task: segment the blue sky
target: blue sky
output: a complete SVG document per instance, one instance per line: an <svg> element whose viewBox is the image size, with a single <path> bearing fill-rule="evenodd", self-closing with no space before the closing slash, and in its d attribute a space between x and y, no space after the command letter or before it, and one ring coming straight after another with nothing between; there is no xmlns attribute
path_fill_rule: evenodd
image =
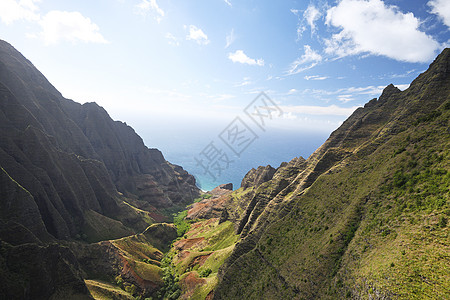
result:
<svg viewBox="0 0 450 300"><path fill-rule="evenodd" d="M30 59L65 97L82 103L94 101L105 107L112 117L130 123L149 145L164 148L176 138L179 144L213 138L263 90L284 112L280 118L272 120L270 126L285 130L291 129L328 135L359 106L380 95L383 88L391 83L404 90L450 42L450 0L343 0L339 1L183 0L79 0L0 0L0 38L9 42Z"/></svg>
<svg viewBox="0 0 450 300"><path fill-rule="evenodd" d="M264 91L280 105L285 113L278 125L328 130L347 117L354 108L379 95L384 86L393 83L403 89L418 75L450 41L450 3L443 0L417 1L406 0L276 1L193 0L187 1L161 0L99 0L95 1L35 0L1 0L0 5L0 38L7 40L32 61L65 96L79 102L96 101L110 111L113 117L130 121L152 115L156 117L169 116L175 119L228 119L244 108L260 91Z"/></svg>

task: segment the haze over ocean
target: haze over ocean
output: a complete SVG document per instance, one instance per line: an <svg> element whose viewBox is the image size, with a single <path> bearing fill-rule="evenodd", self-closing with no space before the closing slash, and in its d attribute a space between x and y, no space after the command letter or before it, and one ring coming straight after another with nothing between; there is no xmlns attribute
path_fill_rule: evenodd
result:
<svg viewBox="0 0 450 300"><path fill-rule="evenodd" d="M228 168L224 168L221 173L216 179L206 174L204 169L197 163L196 159L212 140L217 147L224 152L230 153L229 149L223 144L216 140L216 136L221 132L210 130L202 135L182 133L175 137L176 142L168 137L152 135L148 133L141 134L146 144L157 148L162 151L166 159L172 163L180 165L191 174L195 176L198 186L203 190L208 191L220 184L232 182L234 189L239 188L241 181L245 175L250 169L268 165L276 168L284 161L288 162L295 157L301 156L305 159L315 151L328 137L331 132L323 131L310 131L286 130L271 128L259 135L257 139L242 153L241 157L234 155L230 155L229 159L232 161ZM152 141L151 144L146 141Z"/></svg>

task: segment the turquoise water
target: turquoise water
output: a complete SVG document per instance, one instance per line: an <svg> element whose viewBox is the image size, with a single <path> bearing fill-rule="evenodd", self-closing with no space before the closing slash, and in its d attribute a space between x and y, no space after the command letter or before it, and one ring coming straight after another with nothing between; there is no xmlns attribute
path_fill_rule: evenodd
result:
<svg viewBox="0 0 450 300"><path fill-rule="evenodd" d="M305 132L271 129L266 132L260 133L256 139L241 153L240 158L236 155L213 133L202 137L194 135L179 135L166 142L162 138L158 142L157 148L161 150L168 161L180 165L187 171L195 176L198 186L204 190L210 190L220 184L233 182L234 189L239 188L242 179L250 169L263 165L270 165L276 169L283 161L289 161L295 157L302 156L306 158L314 152L326 139L329 135L329 132ZM200 154L210 143L211 141L217 150L227 154L228 160L221 160L221 168L215 168L215 172L211 166L209 175L202 166L196 161L206 157ZM206 159L204 159L202 164L206 165Z"/></svg>

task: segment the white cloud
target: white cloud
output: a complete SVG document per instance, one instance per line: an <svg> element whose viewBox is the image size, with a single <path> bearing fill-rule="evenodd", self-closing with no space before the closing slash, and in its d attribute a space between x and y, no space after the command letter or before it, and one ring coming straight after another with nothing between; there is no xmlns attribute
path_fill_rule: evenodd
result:
<svg viewBox="0 0 450 300"><path fill-rule="evenodd" d="M292 63L291 64L288 71L287 70L287 75L292 75L297 74L308 69L310 69L317 65L322 59L322 56L313 50L311 48L309 45L305 45L304 48L305 53L299 58ZM304 65L307 64L306 66Z"/></svg>
<svg viewBox="0 0 450 300"><path fill-rule="evenodd" d="M450 1L446 0L432 0L428 2L428 6L430 6L432 10L430 11L434 14L438 15L439 17L447 27L450 27Z"/></svg>
<svg viewBox="0 0 450 300"><path fill-rule="evenodd" d="M232 29L230 33L226 36L226 44L225 48L227 48L232 44L233 44L236 38L234 33L234 29Z"/></svg>
<svg viewBox="0 0 450 300"><path fill-rule="evenodd" d="M425 72L425 70L421 72L420 72L415 69L411 69L413 70L409 70L403 73L395 74L390 75L382 77L383 78L404 78L412 76L415 74L419 74L420 73Z"/></svg>
<svg viewBox="0 0 450 300"><path fill-rule="evenodd" d="M314 5L310 4L305 11L303 15L311 29L311 34L314 34L315 32L316 27L315 26L315 22L320 18L321 14L320 12Z"/></svg>
<svg viewBox="0 0 450 300"><path fill-rule="evenodd" d="M49 11L45 16L41 17L37 4L42 0L0 0L0 18L2 22L8 25L19 20L24 20L39 25L42 31L37 34L27 34L28 37L35 38L42 38L47 45L51 44L55 44L62 40L69 41L73 43L79 42L102 43L108 43L106 39L99 33L99 27L88 18L78 12L56 11L58 10Z"/></svg>
<svg viewBox="0 0 450 300"><path fill-rule="evenodd" d="M285 113L287 112L283 112L282 118L285 119L289 120L293 120L297 119L297 116L295 115L291 112Z"/></svg>
<svg viewBox="0 0 450 300"><path fill-rule="evenodd" d="M338 101L345 103L352 101L354 101L353 95L338 95L337 98Z"/></svg>
<svg viewBox="0 0 450 300"><path fill-rule="evenodd" d="M192 40L196 41L199 45L206 45L210 42L207 35L199 28L193 25L190 25L189 28L189 33L186 38L188 40ZM187 26L184 27L187 28Z"/></svg>
<svg viewBox="0 0 450 300"><path fill-rule="evenodd" d="M79 41L83 42L100 43L107 43L107 41L99 32L99 27L88 18L83 16L81 13L77 12L55 11L50 11L38 22L42 28L42 32L38 35L43 38L46 44L55 44L62 40L68 41L74 43Z"/></svg>
<svg viewBox="0 0 450 300"><path fill-rule="evenodd" d="M400 89L402 91L407 90L405 89L409 88L410 84L399 84L395 86Z"/></svg>
<svg viewBox="0 0 450 300"><path fill-rule="evenodd" d="M213 99L214 101L219 102L226 100L232 99L236 97L235 96L230 94L221 94L217 95L212 95L208 96L208 97Z"/></svg>
<svg viewBox="0 0 450 300"><path fill-rule="evenodd" d="M38 8L35 4L41 1L39 0L0 0L0 17L1 21L7 25L11 24L15 21L23 20L30 21L35 21L39 20Z"/></svg>
<svg viewBox="0 0 450 300"><path fill-rule="evenodd" d="M336 55L340 57L365 53L384 56L401 61L414 62L427 62L434 58L436 52L440 47L439 43L425 33L419 30L420 20L415 17L412 13L403 13L395 6L386 6L382 0L341 0L337 6L331 8L327 11L326 24L332 26L339 28L340 32L336 33L329 39L325 39L326 49L326 53Z"/></svg>
<svg viewBox="0 0 450 300"><path fill-rule="evenodd" d="M310 76L305 76L304 79L309 80L324 80L329 78L326 76L312 75Z"/></svg>
<svg viewBox="0 0 450 300"><path fill-rule="evenodd" d="M297 29L297 41L298 41L302 38L303 32L307 30L307 26L309 26L311 31L311 36L315 34L316 28L316 23L322 15L322 14L317 7L312 4L309 4L306 10L305 10L302 15L300 10L296 9L290 9L290 10L293 14L297 16L298 20Z"/></svg>
<svg viewBox="0 0 450 300"><path fill-rule="evenodd" d="M297 25L297 41L301 39L303 33L306 29L306 28L303 24L303 20L301 20L300 15L300 11L296 9L290 9L291 12L295 15L296 15L299 20L299 21Z"/></svg>
<svg viewBox="0 0 450 300"><path fill-rule="evenodd" d="M381 94L385 86L367 86L365 87L352 87L340 89L336 92L339 93L350 93L354 94L373 95L377 95Z"/></svg>
<svg viewBox="0 0 450 300"><path fill-rule="evenodd" d="M243 51L244 50L237 50L236 52L228 54L228 58L235 63L236 62L240 63L245 64L253 65L264 66L264 60L262 59L253 59L247 56Z"/></svg>
<svg viewBox="0 0 450 300"><path fill-rule="evenodd" d="M224 0L224 1L228 6L232 7L232 3L228 0Z"/></svg>
<svg viewBox="0 0 450 300"><path fill-rule="evenodd" d="M169 44L175 46L179 46L180 44L178 40L174 35L170 33L166 33L165 37L168 41Z"/></svg>
<svg viewBox="0 0 450 300"><path fill-rule="evenodd" d="M318 98L327 97L332 97L332 99L340 98L341 100L346 98L368 95L367 97L371 97L375 96L380 95L386 86L366 86L362 87L350 87L342 88L334 90L314 89L307 89L299 91L304 95L310 95L314 97L320 97ZM397 87L401 89L406 89L409 85L402 84L398 84Z"/></svg>
<svg viewBox="0 0 450 300"><path fill-rule="evenodd" d="M253 84L253 82L252 82L250 77L244 77L242 81L236 84L235 87L240 87L247 86L251 84Z"/></svg>
<svg viewBox="0 0 450 300"><path fill-rule="evenodd" d="M337 96L338 100L345 103L351 101L355 100L354 97L358 95L363 95L374 96L381 95L382 92L386 86L368 86L364 87L355 87L343 88L336 91L334 92L337 94L341 94ZM396 87L403 91L409 87L409 84L397 84Z"/></svg>
<svg viewBox="0 0 450 300"><path fill-rule="evenodd" d="M155 16L155 18L159 24L160 20L161 21L165 14L164 12L159 6L156 1L157 0L141 0L140 4L135 5L136 11L136 13L143 15L145 15L150 12L152 12Z"/></svg>
<svg viewBox="0 0 450 300"><path fill-rule="evenodd" d="M352 114L359 106L355 106L347 108L336 106L338 105L331 105L329 106L280 106L281 110L285 113L289 114L290 113L294 114L311 115L319 115L340 116L348 116Z"/></svg>

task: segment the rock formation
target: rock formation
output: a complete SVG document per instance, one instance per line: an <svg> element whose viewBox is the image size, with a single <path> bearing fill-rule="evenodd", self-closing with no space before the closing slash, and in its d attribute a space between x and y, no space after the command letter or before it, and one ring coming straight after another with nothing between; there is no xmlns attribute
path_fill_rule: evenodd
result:
<svg viewBox="0 0 450 300"><path fill-rule="evenodd" d="M276 171L272 166L269 165L264 167L260 166L256 169L251 169L244 177L241 183L241 187L245 189L254 186L252 187L257 187L263 183L268 181L272 179Z"/></svg>
<svg viewBox="0 0 450 300"><path fill-rule="evenodd" d="M199 193L194 178L180 167L169 163L157 149L148 149L133 129L124 123L112 120L104 109L94 103L79 104L63 97L28 60L3 40L0 44L0 159L4 180L11 181L10 186L16 182L28 196L28 213L33 221L33 229L28 225L32 220L24 216L3 216L2 221L13 221L29 229L37 239L49 240L49 236L59 239L67 239L86 235L90 241L116 237L107 233L103 237L101 232L92 233L98 222L117 229L117 233L122 236L137 230L144 230L149 224L143 222L136 207L158 215L158 209L185 205L193 200ZM5 197L14 197L15 190L12 186L11 193L2 188ZM38 226L43 223L46 229Z"/></svg>
<svg viewBox="0 0 450 300"><path fill-rule="evenodd" d="M68 250L46 244L62 240L74 240L89 242L118 238L142 231L156 220L164 220L161 209L183 207L199 195L194 177L181 168L166 161L159 150L147 148L140 137L125 123L113 121L103 108L94 103L80 104L64 98L29 61L5 41L0 42L0 239L4 244L0 262L5 267L0 274L5 276L6 288L22 299L42 299L57 295L59 286L66 286L65 280L72 281L70 288L76 293L86 293L86 288L79 275L78 266ZM41 256L44 260L22 266L18 260L28 261ZM36 279L38 267L48 271L46 277ZM21 274L25 274L23 284L13 279ZM21 246L25 243L33 243L33 246ZM40 290L35 287L45 281Z"/></svg>

